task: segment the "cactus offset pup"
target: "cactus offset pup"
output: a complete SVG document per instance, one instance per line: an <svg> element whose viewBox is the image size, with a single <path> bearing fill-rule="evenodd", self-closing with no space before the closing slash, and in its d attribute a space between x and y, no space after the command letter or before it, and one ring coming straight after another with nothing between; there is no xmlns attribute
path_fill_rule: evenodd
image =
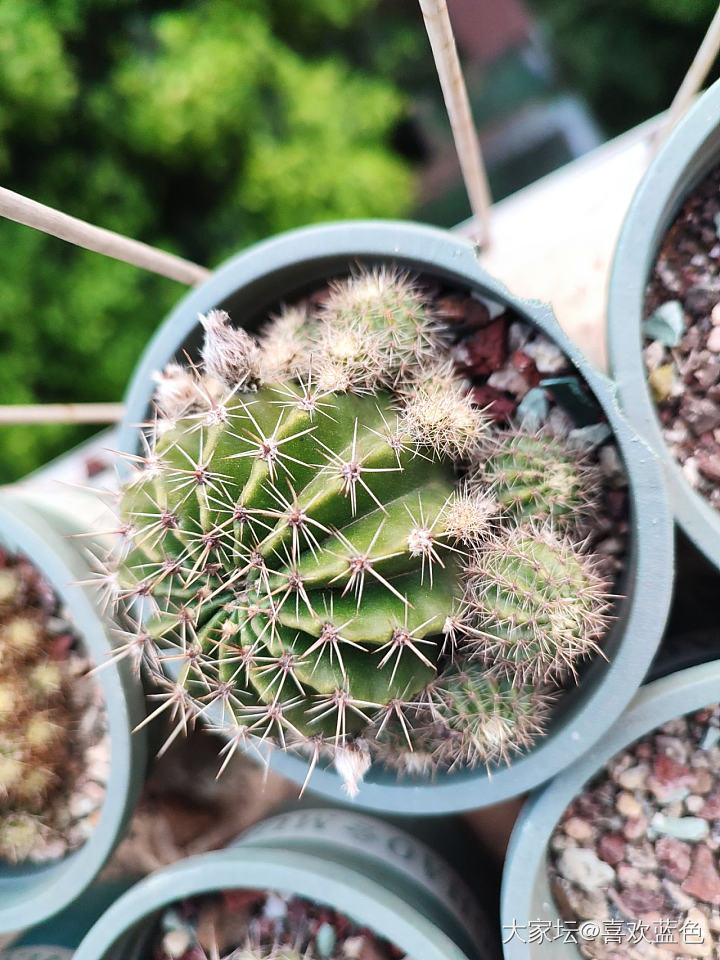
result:
<svg viewBox="0 0 720 960"><path fill-rule="evenodd" d="M579 661L595 652L607 625L608 591L578 539L595 492L592 472L582 458L551 437L493 430L454 371L441 326L419 284L394 269L374 269L335 283L320 309L290 308L271 321L256 340L218 311L201 318L205 331L202 371L172 365L158 375L157 415L143 456L122 492L123 555L112 581L119 599L143 603L143 623L134 642L156 673L158 663L173 676L165 704L179 712L181 724L199 715L224 732L231 745L248 740L306 751L312 762L329 755L352 794L374 758L409 771L495 763L527 747L542 729L552 689L576 671Z"/></svg>

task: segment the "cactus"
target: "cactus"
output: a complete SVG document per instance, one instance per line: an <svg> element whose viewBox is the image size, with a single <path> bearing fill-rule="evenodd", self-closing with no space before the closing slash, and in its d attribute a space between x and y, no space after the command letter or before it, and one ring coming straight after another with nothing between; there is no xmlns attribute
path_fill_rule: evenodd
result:
<svg viewBox="0 0 720 960"><path fill-rule="evenodd" d="M609 600L604 591L604 582L594 568L592 558L579 554L570 540L557 537L549 528L520 528L512 530L486 544L482 551L478 551L468 567L467 604L478 635L467 641L507 676L524 683L564 679L568 673L575 673L578 661L601 651L597 642L606 629Z"/></svg>
<svg viewBox="0 0 720 960"><path fill-rule="evenodd" d="M556 527L577 526L591 513L597 503L598 480L595 469L586 458L552 435L501 432L494 439L494 449L481 466L484 478L490 485L499 507L518 521L553 521Z"/></svg>
<svg viewBox="0 0 720 960"><path fill-rule="evenodd" d="M13 862L22 861L32 854L41 839L50 833L45 816L48 806L65 781L70 759L66 731L77 720L68 699L68 681L63 662L50 660L48 656L48 613L44 608L45 589L37 573L25 563L0 567L0 808L0 858Z"/></svg>
<svg viewBox="0 0 720 960"><path fill-rule="evenodd" d="M527 746L542 724L547 700L527 688L528 683L555 681L593 651L606 626L607 591L580 547L542 527L540 519L562 521L568 530L593 497L588 472L561 442L512 432L495 435L450 366L439 325L417 282L390 269L376 269L334 283L320 308L287 308L254 340L217 310L205 318L204 371L171 367L158 377L157 416L133 475L124 487L120 508L124 538L121 563L105 577L120 602L141 605L144 624L130 641L155 673L160 662L174 675L164 706L176 712L183 726L195 715L205 716L235 744L250 739L305 750L313 760L331 755L351 794L398 724L410 742L430 726L439 737L430 754L441 765L494 763Z"/></svg>
<svg viewBox="0 0 720 960"><path fill-rule="evenodd" d="M380 756L387 765L406 773L420 773L459 767L489 766L509 762L513 754L521 752L543 733L554 696L548 686L516 685L506 678L489 671L479 659L452 666L425 690L423 698L406 709L402 718L397 714L376 733Z"/></svg>

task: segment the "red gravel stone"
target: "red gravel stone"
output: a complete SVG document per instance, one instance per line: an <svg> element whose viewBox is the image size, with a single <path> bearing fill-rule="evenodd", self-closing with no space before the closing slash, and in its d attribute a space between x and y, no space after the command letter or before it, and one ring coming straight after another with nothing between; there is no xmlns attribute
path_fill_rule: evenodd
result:
<svg viewBox="0 0 720 960"><path fill-rule="evenodd" d="M436 309L441 319L445 322L451 324L460 324L465 322L466 318L466 305L467 301L456 297L448 296L436 300Z"/></svg>
<svg viewBox="0 0 720 960"><path fill-rule="evenodd" d="M662 892L649 890L639 887L632 887L623 891L619 897L627 913L633 916L638 916L651 911L661 910L665 904L665 898Z"/></svg>
<svg viewBox="0 0 720 960"><path fill-rule="evenodd" d="M464 301L465 321L469 326L479 328L485 327L491 323L491 317L487 305L473 298L469 298Z"/></svg>
<svg viewBox="0 0 720 960"><path fill-rule="evenodd" d="M708 796L702 809L697 816L707 820L720 820L720 793L714 793Z"/></svg>
<svg viewBox="0 0 720 960"><path fill-rule="evenodd" d="M627 840L634 841L645 835L648 826L646 817L642 816L637 818L629 819L625 823L623 829L623 834Z"/></svg>
<svg viewBox="0 0 720 960"><path fill-rule="evenodd" d="M678 786L685 785L692 780L692 775L689 769L676 761L668 755L660 755L655 758L653 762L652 773L654 778L661 784L665 786Z"/></svg>
<svg viewBox="0 0 720 960"><path fill-rule="evenodd" d="M718 872L713 854L708 847L700 843L695 850L691 872L682 885L682 891L706 903L720 905L720 876Z"/></svg>
<svg viewBox="0 0 720 960"><path fill-rule="evenodd" d="M262 891L246 889L221 890L223 905L229 912L239 911L251 906L262 901L266 895Z"/></svg>
<svg viewBox="0 0 720 960"><path fill-rule="evenodd" d="M673 881L681 881L685 879L690 871L691 861L691 849L690 845L668 836L662 836L656 841L655 850L662 863L667 874Z"/></svg>
<svg viewBox="0 0 720 960"><path fill-rule="evenodd" d="M720 483L720 449L716 452L698 451L696 455L696 461L700 472L708 478Z"/></svg>
<svg viewBox="0 0 720 960"><path fill-rule="evenodd" d="M464 345L467 358L466 362L468 372L475 375L488 375L500 369L504 364L507 357L506 334L506 322L504 318L499 318L476 332Z"/></svg>
<svg viewBox="0 0 720 960"><path fill-rule="evenodd" d="M481 386L474 387L471 392L473 401L485 410L486 414L493 420L499 422L508 421L514 414L518 405L504 393L486 384Z"/></svg>
<svg viewBox="0 0 720 960"><path fill-rule="evenodd" d="M602 836L598 843L597 851L600 858L613 866L623 860L625 849L625 840L620 834L614 833L607 833Z"/></svg>
<svg viewBox="0 0 720 960"><path fill-rule="evenodd" d="M510 361L512 365L518 372L522 374L527 383L532 387L537 386L542 378L536 366L534 359L526 354L521 350L516 350L510 357Z"/></svg>

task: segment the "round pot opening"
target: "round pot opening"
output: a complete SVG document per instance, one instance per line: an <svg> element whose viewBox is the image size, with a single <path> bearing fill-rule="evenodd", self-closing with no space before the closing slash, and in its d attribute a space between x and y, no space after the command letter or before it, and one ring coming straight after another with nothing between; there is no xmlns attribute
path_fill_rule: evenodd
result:
<svg viewBox="0 0 720 960"><path fill-rule="evenodd" d="M611 373L617 383L621 408L633 425L660 457L667 477L675 516L686 535L716 566L720 566L720 513L690 483L666 443L658 410L651 395L644 356L643 324L646 289L663 239L684 201L711 169L720 163L720 129L716 123L720 105L720 82L716 82L698 101L676 128L653 160L631 202L614 254L608 299L608 353Z"/></svg>
<svg viewBox="0 0 720 960"><path fill-rule="evenodd" d="M566 808L588 783L593 780L616 755L667 722L717 702L720 662L711 662L688 668L649 683L640 690L628 708L607 733L600 744L529 799L517 823L512 836L503 877L501 916L504 957L508 960L543 960L551 957L560 960L581 960L582 955L577 944L543 935L541 930L551 931L559 922L560 912L551 890L547 865L548 844Z"/></svg>
<svg viewBox="0 0 720 960"><path fill-rule="evenodd" d="M510 767L497 767L490 778L484 770L463 770L431 780L397 779L395 772L372 768L355 803L369 809L422 813L473 808L516 795L545 780L587 749L630 699L646 671L660 637L669 601L672 559L672 538L660 473L653 455L629 428L616 407L612 385L583 359L561 331L547 306L514 299L505 288L480 270L472 246L436 229L401 223L372 222L329 225L292 232L252 248L226 264L204 285L191 293L162 324L138 367L128 392L127 413L120 441L121 451L136 452L140 435L135 425L147 417L153 390L152 373L187 351L196 356L201 342L197 314L219 307L228 311L235 324L254 330L281 302L291 302L331 278L344 275L358 263L368 266L391 263L512 309L521 319L546 334L566 355L590 389L608 421L630 482L629 512L630 534L624 569L618 592L626 598L617 603L614 623L603 643L610 662L596 658L583 669L581 684L564 695L548 733L529 753L515 758ZM274 750L269 759L273 766L301 784L307 773L306 760ZM333 772L317 769L310 780L309 788L339 801L345 798L338 778Z"/></svg>
<svg viewBox="0 0 720 960"><path fill-rule="evenodd" d="M327 907L403 951L409 957L423 956L424 960L490 960L491 935L477 917L472 917L474 900L460 879L431 851L404 832L367 817L331 810L303 810L273 818L261 824L226 850L191 858L151 875L118 900L95 925L77 949L76 960L144 960L164 909L177 902L223 891L277 892ZM466 915L458 913L461 902Z"/></svg>

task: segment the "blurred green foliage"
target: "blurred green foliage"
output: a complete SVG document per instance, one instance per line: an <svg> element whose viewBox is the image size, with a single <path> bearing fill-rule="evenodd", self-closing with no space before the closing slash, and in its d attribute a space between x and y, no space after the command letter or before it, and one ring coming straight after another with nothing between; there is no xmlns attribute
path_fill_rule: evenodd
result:
<svg viewBox="0 0 720 960"><path fill-rule="evenodd" d="M645 120L668 107L697 49L717 7L717 0L529 0L529 5L546 26L552 51L568 83L583 94L608 133L617 134Z"/></svg>
<svg viewBox="0 0 720 960"><path fill-rule="evenodd" d="M0 182L12 189L90 221L212 266L248 243L281 230L312 221L359 216L402 216L410 211L414 180L408 162L394 149L394 135L406 108L393 73L417 49L417 31L405 25L368 29L377 0L53 0L1 0L0 17ZM0 223L0 351L3 357L0 402L119 400L144 342L172 304L185 293L181 286L4 221ZM85 434L79 427L0 428L0 480L12 480L70 446Z"/></svg>

